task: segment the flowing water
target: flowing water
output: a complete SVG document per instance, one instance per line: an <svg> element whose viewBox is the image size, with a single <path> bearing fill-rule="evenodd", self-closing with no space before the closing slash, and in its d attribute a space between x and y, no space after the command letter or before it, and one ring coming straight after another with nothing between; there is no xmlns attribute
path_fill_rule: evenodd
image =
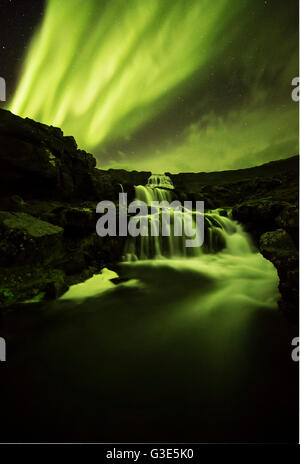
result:
<svg viewBox="0 0 300 464"><path fill-rule="evenodd" d="M5 400L3 416L6 424L4 438L26 440L90 441L247 442L297 442L297 365L291 361L291 342L294 332L277 308L278 292L278 277L274 266L257 252L241 225L215 211L205 213L205 238L203 247L194 249L188 254L182 237L169 236L129 238L119 272L122 281L116 285L110 280L118 276L108 269L79 286L75 286L58 301L46 305L42 303L10 316L7 321L8 355L5 380L1 387ZM148 203L152 200L171 200L171 191L148 186L136 186L137 199ZM181 222L183 211L178 210L174 216L173 227L177 219Z"/></svg>
<svg viewBox="0 0 300 464"><path fill-rule="evenodd" d="M192 212L179 203L177 207L171 207L172 197L171 191L165 189L139 185L136 188L136 200L137 204L143 203L148 206L149 211L145 215L140 214L135 221L140 228L145 230L146 235L128 238L125 248L124 261L134 261L142 259L159 259L166 257L172 259L176 257L199 256L201 252L200 241L201 232L199 229L198 245L193 247L186 247L186 240L194 236L197 226ZM153 212L150 208L153 202L159 202L161 206ZM164 185L168 182L162 181L157 181L158 176L154 178L153 185L155 181L159 185Z"/></svg>

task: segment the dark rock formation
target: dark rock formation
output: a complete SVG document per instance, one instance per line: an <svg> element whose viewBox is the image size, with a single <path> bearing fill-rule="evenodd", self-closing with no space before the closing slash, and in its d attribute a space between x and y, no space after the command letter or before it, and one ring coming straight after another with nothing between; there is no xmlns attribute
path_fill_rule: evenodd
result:
<svg viewBox="0 0 300 464"><path fill-rule="evenodd" d="M55 298L65 291L70 284L83 280L99 270L105 265L113 265L120 259L123 247L123 239L115 240L108 238L102 239L95 234L96 216L96 204L103 199L117 200L121 189L120 183L122 176L120 170L115 174L95 169L96 161L92 155L78 149L74 137L65 137L60 129L43 125L29 119L23 119L4 110L0 110L0 159L1 167L0 198L0 303L2 307L33 298L41 295L45 298ZM126 176L124 186L132 197L134 193L133 183L126 185ZM133 177L138 181L139 173L134 172Z"/></svg>
<svg viewBox="0 0 300 464"><path fill-rule="evenodd" d="M94 213L92 209L61 206L44 213L52 219L51 223L23 212L14 213L6 212L0 212L0 305L5 306L20 301L29 300L39 295L45 298L54 298L59 296L67 289L68 285L83 280L99 270L105 265L113 266L115 262L119 260L123 247L123 241L116 242L108 238L102 239L96 235ZM54 224L60 223L63 227ZM38 208L32 212L37 213Z"/></svg>
<svg viewBox="0 0 300 464"><path fill-rule="evenodd" d="M69 199L80 194L78 188L83 182L83 178L95 165L95 159L90 155L77 149L76 143L73 137L64 137L60 129L37 123L29 119L21 119L4 110L0 110L0 149L2 176L0 191L2 195L18 194L27 198L50 198ZM87 184L84 194L89 194L88 190L91 185Z"/></svg>
<svg viewBox="0 0 300 464"><path fill-rule="evenodd" d="M280 280L279 288L282 298L281 304L292 320L296 321L296 313L295 308L298 308L299 296L299 260L298 251L290 235L283 229L278 229L273 231L264 233L260 238L259 244L259 248L262 254L274 264L277 269Z"/></svg>
<svg viewBox="0 0 300 464"><path fill-rule="evenodd" d="M34 262L38 260L46 264L60 258L62 253L62 240L63 230L62 228L36 218L28 214L20 212L18 213L0 212L0 266L24 265L29 262Z"/></svg>
<svg viewBox="0 0 300 464"><path fill-rule="evenodd" d="M171 179L175 187L188 193L196 192L203 186L210 186L214 187L218 190L222 186L234 184L239 185L240 183L249 182L249 186L262 188L264 190L266 183L272 188L281 183L280 177L284 174L288 174L292 172L298 164L298 155L284 160L274 161L254 167L245 169L222 171L209 172L185 173L176 174L166 173Z"/></svg>

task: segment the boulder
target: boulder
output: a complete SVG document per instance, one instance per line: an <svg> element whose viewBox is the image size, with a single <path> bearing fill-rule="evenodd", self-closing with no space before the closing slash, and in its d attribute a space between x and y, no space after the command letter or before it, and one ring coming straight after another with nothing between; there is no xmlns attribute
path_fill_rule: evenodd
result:
<svg viewBox="0 0 300 464"><path fill-rule="evenodd" d="M20 302L32 301L38 301L42 299L51 299L56 298L63 294L68 288L65 274L62 270L46 267L37 264L36 266L20 266L7 269L0 268L0 279L1 283L0 290L0 304L1 308L10 307Z"/></svg>
<svg viewBox="0 0 300 464"><path fill-rule="evenodd" d="M54 268L59 265L65 253L63 242L63 228L41 220L23 212L14 212L0 211L0 302L2 307L9 306L17 302L39 297L47 298L56 297L63 293L68 287L65 282L64 271Z"/></svg>
<svg viewBox="0 0 300 464"><path fill-rule="evenodd" d="M62 242L63 228L38 219L26 213L21 212L13 213L6 212L0 212L0 266L10 266L24 264L30 264L34 265L38 262L42 262L46 264L57 262L61 259L63 252Z"/></svg>
<svg viewBox="0 0 300 464"><path fill-rule="evenodd" d="M280 278L279 288L282 298L280 302L280 305L293 321L296 322L298 318L299 290L299 260L298 251L290 235L283 229L277 229L277 230L264 233L260 238L259 243L259 248L262 255L274 264L278 272L279 280Z"/></svg>
<svg viewBox="0 0 300 464"><path fill-rule="evenodd" d="M96 211L96 203L94 207L88 206L80 206L64 205L58 206L50 210L45 216L50 223L56 224L62 227L64 231L65 236L85 236L94 232L95 234L96 220L97 222Z"/></svg>
<svg viewBox="0 0 300 464"><path fill-rule="evenodd" d="M258 200L245 202L232 208L232 218L242 223L245 227L247 231L251 233L256 242L257 242L262 233L279 228L276 222L277 217L288 204L287 202L272 200L274 199L266 199L264 200Z"/></svg>
<svg viewBox="0 0 300 464"><path fill-rule="evenodd" d="M283 208L279 215L275 218L275 222L278 227L282 228L288 232L293 239L294 243L298 248L299 240L299 210L298 206L294 205L288 205Z"/></svg>

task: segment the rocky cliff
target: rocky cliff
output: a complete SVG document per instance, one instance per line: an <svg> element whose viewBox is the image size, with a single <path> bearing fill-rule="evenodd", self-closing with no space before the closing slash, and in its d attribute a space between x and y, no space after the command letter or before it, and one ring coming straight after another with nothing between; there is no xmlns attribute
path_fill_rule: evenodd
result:
<svg viewBox="0 0 300 464"><path fill-rule="evenodd" d="M60 129L43 125L29 119L23 119L4 110L0 110L0 161L1 165L0 200L0 305L4 308L17 302L37 298L55 298L64 292L70 284L83 280L91 275L105 265L113 265L120 258L123 247L123 239L102 239L95 234L96 215L95 210L96 204L103 199L117 200L120 188L118 172L115 179L112 174L95 168L96 162L92 155L78 149L74 137L65 137ZM127 184L125 178L124 187L132 197L134 193L133 183ZM138 180L139 173L133 173L134 179ZM141 183L146 176L141 175Z"/></svg>

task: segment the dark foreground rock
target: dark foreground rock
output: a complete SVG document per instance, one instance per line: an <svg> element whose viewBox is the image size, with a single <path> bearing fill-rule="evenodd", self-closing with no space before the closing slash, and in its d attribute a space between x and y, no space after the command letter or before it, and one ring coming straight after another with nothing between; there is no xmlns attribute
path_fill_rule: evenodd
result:
<svg viewBox="0 0 300 464"><path fill-rule="evenodd" d="M69 136L64 136L63 132L58 128L41 124L27 118L25 119L18 117L7 111L0 109L0 147L1 173L0 196L7 197L18 195L27 199L46 199L70 201L94 200L101 199L105 195L116 200L121 189L120 183L123 182L123 188L133 194L132 186L136 183L143 183L150 173L128 172L119 170L113 171L107 171L96 169L96 161L93 155L78 149L75 139Z"/></svg>
<svg viewBox="0 0 300 464"><path fill-rule="evenodd" d="M277 229L277 230L265 233L260 237L259 246L261 253L274 264L278 272L280 282L279 287L282 297L280 304L294 322L297 320L297 315L295 310L298 306L299 298L299 260L298 251L290 235L283 229Z"/></svg>
<svg viewBox="0 0 300 464"><path fill-rule="evenodd" d="M66 291L69 285L86 279L106 265L113 266L120 258L123 247L122 241L116 242L107 238L99 238L94 231L95 227L95 219L91 228L92 209L84 208L82 209L60 205L44 214L52 219L52 224L24 212L0 212L0 305L5 307L20 301L30 300L36 298L51 299L59 296ZM34 212L39 212L38 207ZM60 224L64 227L54 224Z"/></svg>
<svg viewBox="0 0 300 464"><path fill-rule="evenodd" d="M114 266L121 258L124 243L124 239L100 238L95 234L96 216L96 204L102 200L107 199L117 202L119 193L123 188L133 199L134 191L133 184L129 182L130 172L121 185L122 173L117 171L115 177L112 172L96 169L96 160L92 155L78 149L74 137L66 137L60 129L18 117L5 110L0 110L0 287L0 306L5 307L20 301L29 300L33 298L55 298L62 294L70 285L86 279L106 265ZM132 175L136 182L145 180L145 175L133 171Z"/></svg>

